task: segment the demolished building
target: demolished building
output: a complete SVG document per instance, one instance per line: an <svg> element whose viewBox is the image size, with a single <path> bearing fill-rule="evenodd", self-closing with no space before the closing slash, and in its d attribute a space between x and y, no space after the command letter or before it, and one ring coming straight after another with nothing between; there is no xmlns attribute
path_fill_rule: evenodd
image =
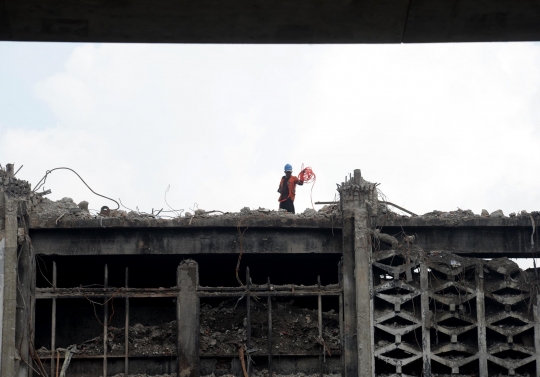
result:
<svg viewBox="0 0 540 377"><path fill-rule="evenodd" d="M1 377L24 376L217 376L326 375L361 376L540 376L540 329L538 301L538 272L534 269L523 271L510 258L529 258L537 256L539 213L477 215L469 211L433 212L420 216L399 216L380 200L376 185L364 180L359 170L338 186L340 202L296 215L276 211L243 209L240 213L198 213L166 219L156 215L105 209L92 215L85 204L76 205L69 197L53 203L44 193L33 191L27 182L15 178L12 164L0 172L0 325Z"/></svg>

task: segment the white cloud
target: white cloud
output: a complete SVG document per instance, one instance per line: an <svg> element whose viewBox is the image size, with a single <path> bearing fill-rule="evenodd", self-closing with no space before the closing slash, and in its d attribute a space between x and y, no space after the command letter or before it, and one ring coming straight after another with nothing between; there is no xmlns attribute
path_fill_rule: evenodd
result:
<svg viewBox="0 0 540 377"><path fill-rule="evenodd" d="M26 165L19 175L37 182L46 169L58 166L74 167L96 191L123 200L127 206L148 210L165 206L163 194L170 183L169 201L174 207L186 208L197 202L204 209L238 210L244 206L277 207L277 186L284 163L292 163L297 173L302 162L312 167L318 177L313 200L333 200L336 183L355 168L361 168L366 179L379 182L390 200L421 214L434 209L503 209L506 213L521 209L538 210L540 180L535 154L540 141L539 121L540 51L539 44L492 44L300 46L90 45L76 47L68 61L56 73L35 83L35 94L48 105L57 122L39 131L16 129L4 124L5 131L0 131L0 158ZM68 173L54 173L47 181L54 197L73 196L75 200L88 199L94 208L107 203L94 197ZM310 187L299 188L297 211L310 206Z"/></svg>
<svg viewBox="0 0 540 377"><path fill-rule="evenodd" d="M303 132L308 138L296 156L314 153L323 148L333 151L328 164L336 165L334 181L342 181L343 173L357 167L362 168L367 179L383 182L381 188L396 202L421 213L435 209L470 208L478 212L484 207L490 210L502 208L506 211L534 208L539 198L540 178L529 173L539 166L532 156L540 140L533 130L538 130L538 120L529 118L527 114L539 104L535 100L540 82L536 67L540 64L538 44L488 45L464 45L378 46L340 46L327 53L316 74L319 85L313 96L314 106L307 106L303 111L308 121L303 124ZM322 166L327 158L319 155L315 165Z"/></svg>

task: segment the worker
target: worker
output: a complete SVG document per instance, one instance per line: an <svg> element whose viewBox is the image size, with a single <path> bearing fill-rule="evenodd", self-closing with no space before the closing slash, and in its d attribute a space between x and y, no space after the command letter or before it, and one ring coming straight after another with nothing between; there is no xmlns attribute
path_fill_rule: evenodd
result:
<svg viewBox="0 0 540 377"><path fill-rule="evenodd" d="M302 185L305 183L303 181L292 175L292 167L290 164L286 164L284 168L285 172L285 176L282 177L279 185L278 192L281 194L279 200L280 204L279 208L284 209L288 212L295 213L294 202L296 190L296 185Z"/></svg>

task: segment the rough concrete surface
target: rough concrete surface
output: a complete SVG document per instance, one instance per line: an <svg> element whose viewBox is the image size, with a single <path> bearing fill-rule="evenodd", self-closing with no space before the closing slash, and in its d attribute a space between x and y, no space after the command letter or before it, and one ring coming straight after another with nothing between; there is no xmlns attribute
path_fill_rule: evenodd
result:
<svg viewBox="0 0 540 377"><path fill-rule="evenodd" d="M277 377L320 377L320 374L308 374L304 373L288 374L281 374L273 373L272 376ZM153 375L152 376L145 374L130 374L129 377L176 377L176 373L171 374L167 374ZM262 371L256 371L250 375L253 377L267 377L270 375L266 369ZM340 377L340 374L323 374L323 377ZM219 377L239 377L233 374L223 374ZM203 376L200 377L217 377L214 373ZM113 376L114 377L124 377L124 373L120 373Z"/></svg>
<svg viewBox="0 0 540 377"><path fill-rule="evenodd" d="M34 195L32 199L33 206L32 217L39 220L55 219L56 223L72 220L103 218L117 218L131 220L143 220L147 219L204 218L237 219L249 218L261 216L278 217L313 218L322 217L327 218L332 217L337 218L341 215L337 205L326 205L319 210L307 208L302 212L295 214L289 213L283 210L272 210L263 208L253 209L246 207L242 208L239 212L225 212L213 210L209 211L202 209L197 209L194 213L178 211L171 213L171 211L156 211L149 213L130 210L126 211L121 209L108 211L105 213L97 212L95 209L92 214L88 208L89 203L86 201L81 202L77 205L72 199L67 197L57 201L53 201L38 195Z"/></svg>
<svg viewBox="0 0 540 377"><path fill-rule="evenodd" d="M299 355L320 354L321 346L318 340L318 315L316 310L309 309L296 306L293 301L275 301L272 305L272 322L273 326L272 347L272 354L277 355L297 354ZM222 302L218 306L202 305L201 310L200 347L201 355L238 355L238 347L243 345L246 340L245 300L237 304L237 299ZM267 354L268 319L267 308L263 302L251 299L251 318L252 340L251 347L256 349L253 355ZM339 323L337 313L333 310L323 313L323 339L331 353L339 353Z"/></svg>
<svg viewBox="0 0 540 377"><path fill-rule="evenodd" d="M172 321L155 326L144 326L139 323L129 327L129 342L130 356L172 355L176 353L176 321ZM124 328L119 328L110 326L108 329L108 337L107 342L109 355L125 355L125 343ZM103 334L96 337L77 345L78 350L77 355L103 355ZM44 347L37 351L42 356L48 356L51 352ZM67 348L68 345L58 345L59 347Z"/></svg>
<svg viewBox="0 0 540 377"><path fill-rule="evenodd" d="M181 264L178 254L207 254L199 258L207 276L221 267L212 258L220 252L236 263L236 255L247 254L254 272L279 253L301 264L302 272L291 290L284 290L287 280L270 288L278 294L272 299L272 340L270 346L273 355L275 376L307 377L319 370L328 373L351 369L351 361L361 353L366 356L357 364L363 371L345 376L389 376L397 374L443 376L452 370L455 376L487 376L487 356L490 361L490 374L533 375L540 344L537 297L540 278L536 269L522 270L510 257L535 255L533 231L540 221L540 212L512 212L508 217L500 210L484 210L479 215L470 210L432 211L420 216L403 215L386 204L377 204L377 192L361 208L357 194L318 210L309 209L294 215L283 211L244 208L234 213L200 209L187 213L104 210L99 214L85 201L78 204L68 197L54 202L30 191L28 183L0 174L0 183L14 203L10 219L3 215L1 220L11 228L12 265L16 266L17 244L32 239L32 252L49 265L61 258L58 280L74 291L84 278L64 268L77 258L92 258L111 267L109 286L123 286L124 267L134 287L157 287L157 272L141 274L138 269L160 253ZM177 279L176 290L171 290L177 299L177 317L156 317L153 304L147 314L137 314L127 332L133 377L170 376L164 373L183 369L174 364L177 354L182 355L183 343L178 335L195 340L186 355L191 357L190 371L200 370L209 377L224 373L242 374L239 364L239 350L248 347L254 362L251 377L267 377L268 329L267 298L256 298L258 291L268 286L251 284L250 309L251 342L248 341L246 297L238 298L239 288L214 277L207 287L199 287L196 270L189 285ZM65 312L58 318L56 306L43 302L66 293L64 288L37 292L40 345L68 348L67 339L76 339L78 351L70 373L75 376L99 375L105 346L110 360L109 375L119 372L125 350L125 329L109 326L104 333L91 328L82 335L77 333L81 323L65 321ZM317 269L338 274L337 262L341 256L341 284L331 286L335 292L355 280L354 290L343 289L342 296L322 297L322 337L319 337L316 286L306 295L294 288L314 283ZM15 277L22 279L21 290L28 294L32 282L26 278L37 274L27 268L23 257L12 280L12 293L17 286ZM344 344L340 344L340 322L337 311L339 301L342 305ZM58 327L74 336L48 338ZM332 267L313 253L332 254ZM345 322L347 306L360 315L361 321L351 315ZM37 353L45 359L51 355L49 350L42 348ZM51 310L56 321L51 332L49 317ZM340 358L353 350L346 345L353 344L359 352ZM282 297L285 291L295 293L296 297ZM151 294L146 289L128 294ZM183 295L195 298L182 303ZM373 355L366 354L367 347L373 347ZM479 355L471 365L467 359ZM25 328L19 325L17 331L21 335ZM323 344L327 363L323 364ZM371 360L375 371L369 373Z"/></svg>
<svg viewBox="0 0 540 377"><path fill-rule="evenodd" d="M236 306L238 299L224 301L216 306L205 304L201 305L200 344L200 354L206 356L238 355L238 347L246 343L245 299ZM321 346L318 340L317 311L296 306L291 302L277 302L273 303L273 354L277 355L296 354L301 355L320 354ZM177 328L175 320L155 326L145 326L139 323L129 327L129 351L131 356L173 355L177 352L176 339ZM267 354L267 308L263 303L251 300L252 332L252 348L258 349L253 355ZM338 314L332 310L323 313L323 340L331 353L340 353ZM109 326L107 343L109 355L125 355L125 345L124 328ZM78 355L103 355L103 334L77 345ZM38 350L39 356L48 356L51 352L44 347ZM61 344L57 347L68 348L68 344Z"/></svg>
<svg viewBox="0 0 540 377"><path fill-rule="evenodd" d="M32 215L39 219L46 219L53 218L58 222L62 220L64 221L70 219L90 219L95 217L88 211L83 210L70 198L66 197L57 201L52 201L47 198L36 197L33 201L34 207Z"/></svg>
<svg viewBox="0 0 540 377"><path fill-rule="evenodd" d="M33 206L30 218L30 228L86 227L141 227L156 226L160 227L191 226L231 226L253 225L270 226L299 226L341 228L341 212L338 204L325 205L317 210L310 208L296 214L292 214L282 210L273 210L262 208L252 209L246 206L237 212L224 212L217 210L196 209L194 213L188 212L155 211L151 213L129 210L112 210L102 213L92 210L87 210L88 204L85 200L78 205L70 198L53 201L32 193L31 202ZM531 226L531 217L540 219L540 211L528 212L524 210L517 213L513 212L507 217L500 209L490 213L484 209L480 215L470 210L440 211L436 210L417 216L405 214L389 205L378 203L378 215L373 223L378 226L466 226Z"/></svg>

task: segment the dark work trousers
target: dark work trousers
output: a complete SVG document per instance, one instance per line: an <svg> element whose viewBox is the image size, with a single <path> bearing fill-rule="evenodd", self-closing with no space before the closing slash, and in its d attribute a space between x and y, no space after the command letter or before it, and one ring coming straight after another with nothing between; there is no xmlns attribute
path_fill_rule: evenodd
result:
<svg viewBox="0 0 540 377"><path fill-rule="evenodd" d="M280 202L280 206L279 207L280 209L284 209L288 212L295 214L295 209L293 201L289 198L283 202Z"/></svg>

